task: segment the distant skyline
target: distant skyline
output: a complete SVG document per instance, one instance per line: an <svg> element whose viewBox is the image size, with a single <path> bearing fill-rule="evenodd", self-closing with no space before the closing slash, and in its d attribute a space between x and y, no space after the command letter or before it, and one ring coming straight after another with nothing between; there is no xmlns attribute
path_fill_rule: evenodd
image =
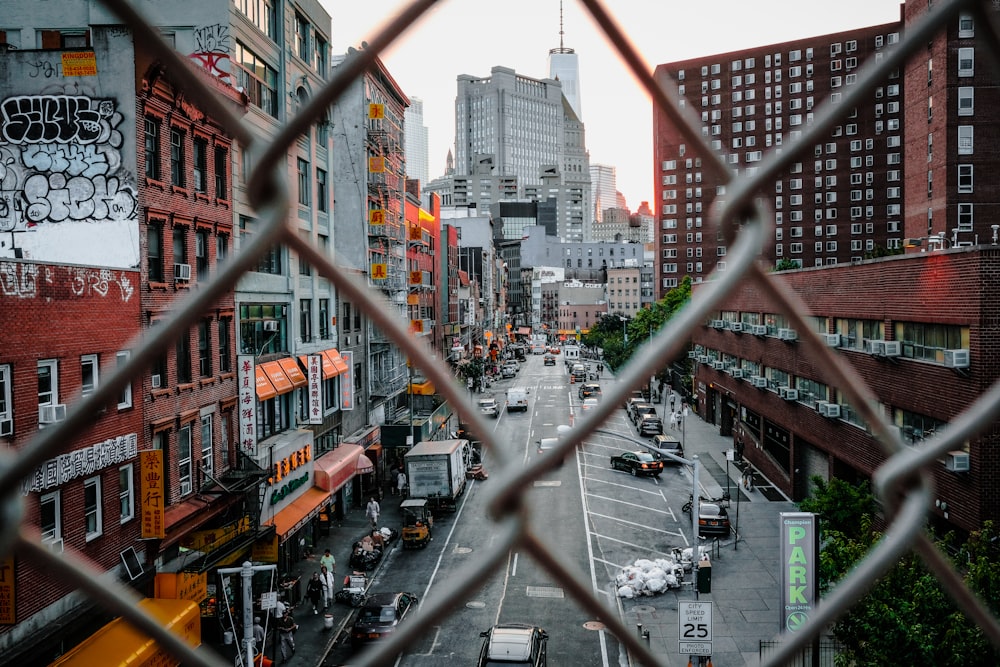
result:
<svg viewBox="0 0 1000 667"><path fill-rule="evenodd" d="M560 46L560 0L508 0L501 4L485 4L478 0L449 0L435 8L381 56L383 61L406 95L421 98L428 137L430 180L444 174L447 152L454 149L454 108L458 74L488 77L493 66L511 67L520 75L538 79L547 78L549 50ZM706 0L696 3L672 1L651 4L648 0L610 0L605 4L652 70L659 64L898 21L901 3L897 0L839 0L835 2L812 0ZM575 0L563 0L563 46L574 49L579 59L581 101L591 162L615 166L618 187L633 212L646 200L656 209L652 156L652 105L581 4ZM331 46L335 55L372 38L376 30L410 3L403 0L389 0L376 6L381 12L352 0L319 0L332 17Z"/></svg>

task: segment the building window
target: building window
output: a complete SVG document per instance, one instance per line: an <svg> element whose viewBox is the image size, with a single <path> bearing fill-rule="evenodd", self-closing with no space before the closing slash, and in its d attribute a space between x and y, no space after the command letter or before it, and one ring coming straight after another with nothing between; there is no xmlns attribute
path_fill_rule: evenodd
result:
<svg viewBox="0 0 1000 667"><path fill-rule="evenodd" d="M118 404L118 409L126 409L132 407L132 385L130 380L123 388L119 395ZM116 366L120 368L126 364L130 358L131 351L118 351L116 354Z"/></svg>
<svg viewBox="0 0 1000 667"><path fill-rule="evenodd" d="M59 490L41 495L39 500L40 506L40 515L39 526L43 543L49 543L60 541L62 537L61 530L61 498Z"/></svg>
<svg viewBox="0 0 1000 667"><path fill-rule="evenodd" d="M171 128L170 133L170 155L171 177L171 185L178 187L183 188L185 183L184 174L184 131L175 128Z"/></svg>
<svg viewBox="0 0 1000 667"><path fill-rule="evenodd" d="M147 179L155 180L160 180L160 172L159 121L155 118L146 115L144 122L144 128L145 175Z"/></svg>
<svg viewBox="0 0 1000 667"><path fill-rule="evenodd" d="M212 373L211 360L210 338L211 332L211 321L208 319L202 319L198 325L199 376L203 378L211 377Z"/></svg>
<svg viewBox="0 0 1000 667"><path fill-rule="evenodd" d="M178 458L177 462L178 468L180 497L190 494L192 490L192 462L191 423L189 422L181 427L178 433Z"/></svg>
<svg viewBox="0 0 1000 667"><path fill-rule="evenodd" d="M328 47L326 41L317 34L315 34L313 39L314 43L314 53L313 66L318 75L325 78L327 71L327 55Z"/></svg>
<svg viewBox="0 0 1000 667"><path fill-rule="evenodd" d="M959 21L958 38L970 38L974 37L974 20L971 14L963 13L959 15Z"/></svg>
<svg viewBox="0 0 1000 667"><path fill-rule="evenodd" d="M101 481L100 477L94 477L84 481L84 517L86 538L87 542L102 535L102 513L101 490Z"/></svg>
<svg viewBox="0 0 1000 667"><path fill-rule="evenodd" d="M957 127L958 135L958 154L973 154L973 125L961 125Z"/></svg>
<svg viewBox="0 0 1000 667"><path fill-rule="evenodd" d="M973 203L958 203L958 231L972 231L974 219L973 212Z"/></svg>
<svg viewBox="0 0 1000 667"><path fill-rule="evenodd" d="M119 500L120 522L125 523L133 518L135 514L133 478L133 465L129 464L119 468Z"/></svg>
<svg viewBox="0 0 1000 667"><path fill-rule="evenodd" d="M317 201L317 210L325 213L328 209L327 171L317 168L316 173L316 183L317 187L316 191Z"/></svg>
<svg viewBox="0 0 1000 667"><path fill-rule="evenodd" d="M300 14L295 13L295 47L297 55L304 61L309 62L309 33L310 25L307 19Z"/></svg>
<svg viewBox="0 0 1000 667"><path fill-rule="evenodd" d="M216 146L214 154L215 198L222 200L229 200L227 188L227 177L229 169L229 160L228 151L225 147Z"/></svg>
<svg viewBox="0 0 1000 667"><path fill-rule="evenodd" d="M958 48L958 76L963 77L970 77L974 75L974 48Z"/></svg>
<svg viewBox="0 0 1000 667"><path fill-rule="evenodd" d="M300 323L299 321L300 333L302 342L311 342L312 338L312 303L311 299L302 299L300 302Z"/></svg>
<svg viewBox="0 0 1000 667"><path fill-rule="evenodd" d="M172 234L172 240L174 260L174 264L187 264L186 245L186 228L182 227L174 227Z"/></svg>
<svg viewBox="0 0 1000 667"><path fill-rule="evenodd" d="M268 37L273 39L277 36L275 3L271 0L235 0L235 6L244 16Z"/></svg>
<svg viewBox="0 0 1000 667"><path fill-rule="evenodd" d="M277 72L238 40L235 45L236 77L239 85L243 88L252 104L273 117L278 117L277 90Z"/></svg>
<svg viewBox="0 0 1000 667"><path fill-rule="evenodd" d="M253 270L257 272L266 273L274 275L283 275L283 257L281 245L272 245L260 258L256 266ZM240 232L244 243L248 242L253 233L251 227L254 221L246 216L240 216L239 221Z"/></svg>
<svg viewBox="0 0 1000 667"><path fill-rule="evenodd" d="M958 87L958 116L969 116L974 114L974 87Z"/></svg>
<svg viewBox="0 0 1000 667"><path fill-rule="evenodd" d="M51 359L37 361L38 387L38 406L58 404L58 360Z"/></svg>
<svg viewBox="0 0 1000 667"><path fill-rule="evenodd" d="M303 159L297 158L298 172L298 204L305 206L310 206L309 162Z"/></svg>
<svg viewBox="0 0 1000 667"><path fill-rule="evenodd" d="M151 282L164 282L163 261L163 229L161 225L152 223L147 226L147 264L148 280Z"/></svg>
<svg viewBox="0 0 1000 667"><path fill-rule="evenodd" d="M209 260L207 247L209 243L209 233L204 230L198 230L195 235L196 245L196 265L197 279L203 281L208 279L209 269Z"/></svg>
<svg viewBox="0 0 1000 667"><path fill-rule="evenodd" d="M218 348L219 352L218 361L220 373L226 373L231 372L232 367L231 360L231 337L232 319L227 317L219 319L218 328Z"/></svg>
<svg viewBox="0 0 1000 667"><path fill-rule="evenodd" d="M98 385L99 366L98 361L98 355L94 354L81 355L81 395L88 395L97 389Z"/></svg>
<svg viewBox="0 0 1000 667"><path fill-rule="evenodd" d="M11 366L8 364L0 365L0 436L5 437L12 437L13 433L12 404L12 389Z"/></svg>
<svg viewBox="0 0 1000 667"><path fill-rule="evenodd" d="M207 163L207 154L208 148L207 141L197 136L193 141L193 181L194 191L201 193L206 193L208 184Z"/></svg>
<svg viewBox="0 0 1000 667"><path fill-rule="evenodd" d="M330 319L329 302L329 298L320 298L318 302L319 329L318 331L320 340L326 340L330 339L331 323Z"/></svg>
<svg viewBox="0 0 1000 667"><path fill-rule="evenodd" d="M186 384L190 383L192 379L190 341L189 333L184 333L178 338L175 346L177 373L177 382L180 384Z"/></svg>
<svg viewBox="0 0 1000 667"><path fill-rule="evenodd" d="M958 167L958 192L964 194L973 193L973 165L969 164L960 164Z"/></svg>
<svg viewBox="0 0 1000 667"><path fill-rule="evenodd" d="M201 417L201 468L206 477L214 475L213 441L212 414L206 414Z"/></svg>

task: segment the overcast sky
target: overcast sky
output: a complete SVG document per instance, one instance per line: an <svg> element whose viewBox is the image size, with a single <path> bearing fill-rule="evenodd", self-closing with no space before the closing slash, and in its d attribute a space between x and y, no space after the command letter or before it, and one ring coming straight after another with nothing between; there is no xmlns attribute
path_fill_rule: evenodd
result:
<svg viewBox="0 0 1000 667"><path fill-rule="evenodd" d="M560 0L450 0L441 2L382 56L387 68L408 96L422 98L429 135L429 177L443 176L447 152L454 146L454 107L458 74L488 77L493 66L511 67L520 75L539 79L548 77L548 51L560 45ZM897 21L901 2L890 0L606 0L607 9L629 35L651 69L658 64ZM653 199L652 108L650 101L621 63L583 5L575 0L563 0L563 45L576 51L579 62L582 107L591 162L613 165L617 171L617 184L631 210ZM409 3L399 0L364 1L355 0L319 0L332 17L332 49L335 54L358 45Z"/></svg>

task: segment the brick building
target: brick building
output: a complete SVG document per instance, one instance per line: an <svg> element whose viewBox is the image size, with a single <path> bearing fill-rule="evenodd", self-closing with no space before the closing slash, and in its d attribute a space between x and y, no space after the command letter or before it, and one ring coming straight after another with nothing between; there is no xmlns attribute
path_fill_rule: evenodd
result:
<svg viewBox="0 0 1000 667"><path fill-rule="evenodd" d="M957 415L983 395L997 378L996 320L1000 313L994 299L1000 256L995 245L869 260L857 265L806 269L779 274L808 306L808 319L841 360L852 365L871 389L886 419L897 427L904 442L915 442L947 428ZM756 289L744 285L728 296L721 308L693 337L694 393L699 414L744 445L744 456L790 497L797 501L807 495L811 475L855 481L869 478L886 457L863 420L808 355L786 317ZM949 453L932 469L938 502L934 517L941 525L966 531L978 529L983 521L997 516L1000 503L993 487L1000 465L997 449L1000 428L995 424L960 450Z"/></svg>

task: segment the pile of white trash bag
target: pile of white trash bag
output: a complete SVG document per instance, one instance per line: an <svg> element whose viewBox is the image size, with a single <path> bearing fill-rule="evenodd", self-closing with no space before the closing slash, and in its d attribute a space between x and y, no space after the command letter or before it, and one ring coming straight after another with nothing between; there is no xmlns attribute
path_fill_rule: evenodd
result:
<svg viewBox="0 0 1000 667"><path fill-rule="evenodd" d="M692 548L676 552L672 558L662 558L653 560L639 559L632 565L624 567L615 580L617 595L622 598L630 599L641 596L650 596L662 593L672 589L680 588L685 571L691 571Z"/></svg>

